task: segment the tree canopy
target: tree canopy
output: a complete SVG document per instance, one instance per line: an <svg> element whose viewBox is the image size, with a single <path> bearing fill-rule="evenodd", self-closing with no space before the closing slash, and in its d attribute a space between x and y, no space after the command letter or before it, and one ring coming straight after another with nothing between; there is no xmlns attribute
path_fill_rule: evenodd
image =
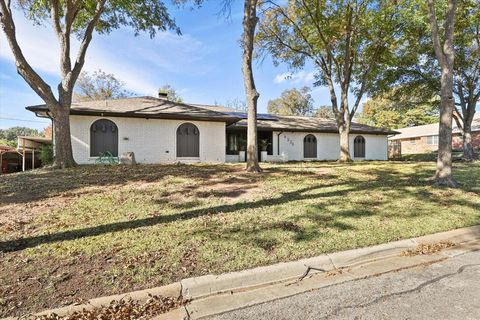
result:
<svg viewBox="0 0 480 320"><path fill-rule="evenodd" d="M316 109L315 110L313 115L318 118L329 119L335 119L335 115L334 115L331 107L329 106L321 106Z"/></svg>
<svg viewBox="0 0 480 320"><path fill-rule="evenodd" d="M368 100L363 105L361 113L357 116L357 121L361 123L381 128L394 129L436 123L438 120L438 103L434 102L427 102L417 101L401 88L397 88Z"/></svg>
<svg viewBox="0 0 480 320"><path fill-rule="evenodd" d="M14 126L16 127L12 127L5 129L0 129L0 144L4 144L10 146L16 146L17 142L17 137L20 136L42 136L42 134L36 129L34 129L26 127L18 126Z"/></svg>
<svg viewBox="0 0 480 320"><path fill-rule="evenodd" d="M306 86L299 89L294 88L283 91L280 97L276 99L268 101L267 111L272 114L285 115L310 116L313 112L313 99L311 95L311 89Z"/></svg>
<svg viewBox="0 0 480 320"><path fill-rule="evenodd" d="M398 11L402 18L402 27L391 57L377 75L376 80L370 90L372 95L379 95L390 91L392 87L401 87L418 101L428 102L433 101L440 103L441 80L441 68L434 49L431 36L432 28L428 15L425 1L419 0L401 1ZM469 143L471 126L477 104L480 98L480 0L457 0L458 8L455 12L455 26L453 32L453 40L455 51L455 58L453 64L453 96L455 100L453 116L464 137L464 153L469 157L474 156L473 149ZM446 19L448 0L439 0L434 2L436 17L438 21L439 31L443 31ZM439 37L442 42L445 36L442 32Z"/></svg>
<svg viewBox="0 0 480 320"><path fill-rule="evenodd" d="M109 99L125 98L133 94L125 89L125 83L117 79L114 74L109 74L99 69L91 74L87 71L83 71L78 78L74 91L74 101L102 100Z"/></svg>

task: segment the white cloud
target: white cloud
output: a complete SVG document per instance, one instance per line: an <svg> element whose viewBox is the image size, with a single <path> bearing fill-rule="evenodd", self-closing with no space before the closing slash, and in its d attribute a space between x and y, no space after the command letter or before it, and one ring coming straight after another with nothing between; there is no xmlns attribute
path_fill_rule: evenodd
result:
<svg viewBox="0 0 480 320"><path fill-rule="evenodd" d="M22 51L28 62L37 70L46 72L52 74L59 74L59 65L58 58L60 52L57 39L49 27L50 26L34 26L31 22L26 19L22 13L18 11L14 11L14 18L16 26L16 32L17 40ZM0 43L3 43L0 47L0 57L14 62L14 58L3 32L0 32Z"/></svg>
<svg viewBox="0 0 480 320"><path fill-rule="evenodd" d="M292 73L288 72L276 75L274 79L274 83L280 84L281 83L289 82L293 84L309 84L313 83L314 79L314 73L313 71L309 72L303 71L303 70L296 73Z"/></svg>
<svg viewBox="0 0 480 320"><path fill-rule="evenodd" d="M138 93L155 95L160 85L166 82L168 78L167 74L199 75L208 73L214 66L203 63L205 56L211 52L202 42L189 35L178 36L170 32L158 33L154 39L150 39L147 34L135 37L132 31L127 29L121 29L107 35L94 35L92 42L87 52L86 61L83 70L90 71L101 69L106 72L115 74L116 77L125 82L128 89ZM59 76L59 58L60 50L57 38L48 24L44 26L34 26L31 21L27 20L21 12L15 11L14 17L16 24L18 42L26 58L36 71ZM14 59L3 33L0 32L0 57L14 63ZM76 54L79 47L79 41L72 37L72 62L75 61Z"/></svg>

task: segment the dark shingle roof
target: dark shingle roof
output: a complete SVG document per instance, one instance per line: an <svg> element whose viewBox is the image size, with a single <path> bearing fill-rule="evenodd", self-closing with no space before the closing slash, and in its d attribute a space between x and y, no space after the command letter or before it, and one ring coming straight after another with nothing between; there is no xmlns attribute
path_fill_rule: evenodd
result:
<svg viewBox="0 0 480 320"><path fill-rule="evenodd" d="M72 103L71 110L71 115L104 115L130 117L154 118L177 119L204 120L211 121L234 122L240 118L216 111L198 107L187 104L174 102L164 99L145 96L147 97L137 97L120 99L102 100L98 100ZM28 110L38 113L47 112L48 110L46 105L27 106Z"/></svg>
<svg viewBox="0 0 480 320"><path fill-rule="evenodd" d="M247 114L234 109L220 106L180 103L170 101L165 99L152 97L137 97L120 99L88 101L72 103L71 110L71 115L99 115L110 116L151 118L197 120L227 122L228 128L235 129L242 129L247 127ZM314 117L284 116L265 114L257 114L258 129L286 131L316 132L339 133L335 120L331 119L323 119ZM352 133L365 133L388 135L397 133L397 132L385 129L373 127L356 123L352 123L351 128ZM46 104L27 107L27 109L41 115L45 115L48 111Z"/></svg>
<svg viewBox="0 0 480 320"><path fill-rule="evenodd" d="M276 121L257 120L257 125L258 129L268 129L280 131L320 132L331 133L338 133L338 127L334 119L326 119L313 117L291 116L275 116ZM351 133L376 134L388 135L398 133L387 129L378 128L353 122L351 125ZM229 126L229 128L240 128L247 127L247 120L243 119Z"/></svg>

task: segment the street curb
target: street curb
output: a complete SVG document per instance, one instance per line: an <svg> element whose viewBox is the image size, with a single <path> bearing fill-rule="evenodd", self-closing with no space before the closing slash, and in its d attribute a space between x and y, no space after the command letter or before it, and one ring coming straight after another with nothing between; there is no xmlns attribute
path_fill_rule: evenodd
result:
<svg viewBox="0 0 480 320"><path fill-rule="evenodd" d="M441 262L455 256L475 251L480 251L480 239L471 240L432 254L408 255L391 255L383 259L371 260L363 264L357 264L351 267L339 269L329 272L312 274L302 279L292 280L254 288L247 291L229 292L193 300L182 309L186 309L181 315L170 312L154 319L155 320L193 320L209 318L213 316L288 297L346 282L368 278L416 267L426 267L432 264Z"/></svg>
<svg viewBox="0 0 480 320"><path fill-rule="evenodd" d="M181 280L183 297L190 300L204 298L213 295L229 292L230 293L254 289L260 287L291 280L300 277L310 267L309 273L326 272L341 268L352 267L398 255L402 252L414 248L419 244L424 244L446 241L458 244L480 239L480 225L474 226L418 237L367 247L321 255L316 257L287 262L219 275L208 275Z"/></svg>
<svg viewBox="0 0 480 320"><path fill-rule="evenodd" d="M85 309L89 310L98 307L108 305L111 301L129 297L142 302L146 301L150 295L164 296L176 298L181 295L184 299L193 300L189 305L171 311L153 318L165 320L193 318L197 319L280 298L289 296L328 285L392 271L402 268L413 267L420 264L440 261L469 251L480 250L480 243L470 243L476 240L480 240L480 225L469 227L362 248L337 252L291 262L287 262L219 275L208 275L184 279L178 282L165 286L122 294L92 299L85 304L68 306L44 311L34 315L45 315L53 313L64 315ZM466 244L463 248L458 246L446 249L440 253L427 256L419 256L415 259L405 259L399 254L420 244L437 243L442 241L453 243L457 245ZM305 281L300 285L298 279L302 274L317 281L312 285ZM331 272L339 274L318 282L319 277L323 277ZM11 317L0 320L13 320L19 318ZM275 293L274 287L279 288L280 293Z"/></svg>

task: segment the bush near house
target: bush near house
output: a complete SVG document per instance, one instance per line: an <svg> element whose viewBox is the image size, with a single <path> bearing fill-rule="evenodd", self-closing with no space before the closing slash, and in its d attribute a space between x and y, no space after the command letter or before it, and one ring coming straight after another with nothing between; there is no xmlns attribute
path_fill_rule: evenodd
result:
<svg viewBox="0 0 480 320"><path fill-rule="evenodd" d="M0 177L0 316L17 315L76 302L85 299L167 284L184 278L211 273L220 273L318 255L322 253L361 247L480 223L480 163L455 163L455 178L462 184L460 189L434 188L430 180L435 170L435 164L430 162L362 162L350 164L312 162L274 165L264 165L265 173L253 175L244 172L244 165L140 165L136 166L108 165L84 166L58 171L43 169Z"/></svg>
<svg viewBox="0 0 480 320"><path fill-rule="evenodd" d="M53 145L52 144L48 144L46 145L42 145L40 148L40 159L42 163L43 166L47 165L51 165L53 163L54 157Z"/></svg>
<svg viewBox="0 0 480 320"><path fill-rule="evenodd" d="M426 162L435 162L437 161L438 153L436 152L431 152L427 153L406 154L402 154L401 158L405 161ZM463 155L463 151L453 151L452 153L453 161L458 161L462 160Z"/></svg>

